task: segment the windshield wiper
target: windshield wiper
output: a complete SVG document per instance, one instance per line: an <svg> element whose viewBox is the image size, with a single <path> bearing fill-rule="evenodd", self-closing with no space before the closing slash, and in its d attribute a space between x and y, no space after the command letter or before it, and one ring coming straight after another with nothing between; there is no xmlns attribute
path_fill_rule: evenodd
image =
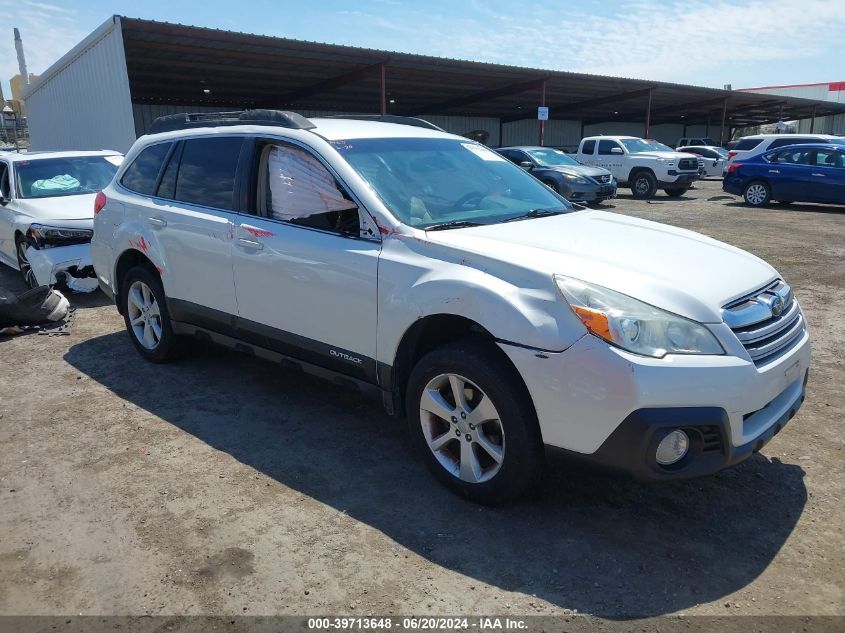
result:
<svg viewBox="0 0 845 633"><path fill-rule="evenodd" d="M543 217L567 213L568 209L552 208L540 208L538 209L533 209L523 214L502 220L502 222L508 222L531 218Z"/></svg>
<svg viewBox="0 0 845 633"><path fill-rule="evenodd" d="M454 220L435 224L423 227L425 231L438 230L443 230L457 228L483 226L485 224L467 220Z"/></svg>

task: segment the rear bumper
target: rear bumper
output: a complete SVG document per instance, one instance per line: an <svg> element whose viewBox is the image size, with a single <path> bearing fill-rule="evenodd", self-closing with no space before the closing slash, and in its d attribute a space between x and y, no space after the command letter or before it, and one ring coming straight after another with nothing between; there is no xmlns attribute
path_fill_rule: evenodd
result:
<svg viewBox="0 0 845 633"><path fill-rule="evenodd" d="M726 174L723 180L723 191L724 191L733 195L742 195L743 191L744 180L736 177L732 177L728 174Z"/></svg>
<svg viewBox="0 0 845 633"><path fill-rule="evenodd" d="M27 250L27 256L39 285L54 285L58 283L65 283L69 289L80 292L93 292L98 286L92 263L90 243L39 249L30 246Z"/></svg>

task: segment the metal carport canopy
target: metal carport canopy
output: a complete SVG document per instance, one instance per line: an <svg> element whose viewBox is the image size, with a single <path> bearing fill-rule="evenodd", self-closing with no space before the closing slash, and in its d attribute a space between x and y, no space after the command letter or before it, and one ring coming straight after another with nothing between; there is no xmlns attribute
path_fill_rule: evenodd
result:
<svg viewBox="0 0 845 633"><path fill-rule="evenodd" d="M580 120L585 123L645 121L648 111L651 124L668 123L721 125L724 109L726 127L737 127L835 114L845 112L845 104L651 81L510 66L294 40L122 17L121 22L132 103L231 108L262 107L307 110L415 115L433 114L496 117L505 122L535 117L543 95L552 119Z"/></svg>

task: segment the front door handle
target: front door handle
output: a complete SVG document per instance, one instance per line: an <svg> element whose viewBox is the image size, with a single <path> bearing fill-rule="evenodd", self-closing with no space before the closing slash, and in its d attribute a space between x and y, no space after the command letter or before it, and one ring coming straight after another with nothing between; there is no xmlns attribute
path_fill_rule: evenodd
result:
<svg viewBox="0 0 845 633"><path fill-rule="evenodd" d="M812 173L811 176L818 177L824 177L824 174L820 173Z"/></svg>
<svg viewBox="0 0 845 633"><path fill-rule="evenodd" d="M771 169L770 168L769 173L779 174L780 172L780 171L775 169Z"/></svg>
<svg viewBox="0 0 845 633"><path fill-rule="evenodd" d="M167 225L167 221L162 218L153 216L148 218L148 221L150 225L156 228L162 228Z"/></svg>
<svg viewBox="0 0 845 633"><path fill-rule="evenodd" d="M237 239L240 246L254 250L259 250L263 249L263 243L254 240L241 237Z"/></svg>

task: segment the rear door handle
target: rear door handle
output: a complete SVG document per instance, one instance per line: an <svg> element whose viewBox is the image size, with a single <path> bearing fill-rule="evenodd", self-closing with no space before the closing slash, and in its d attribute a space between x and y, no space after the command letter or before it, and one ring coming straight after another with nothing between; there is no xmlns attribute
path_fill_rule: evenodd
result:
<svg viewBox="0 0 845 633"><path fill-rule="evenodd" d="M815 177L824 177L825 175L821 173L812 173L811 175Z"/></svg>
<svg viewBox="0 0 845 633"><path fill-rule="evenodd" d="M770 168L769 173L779 174L780 172L779 170L771 169Z"/></svg>
<svg viewBox="0 0 845 633"><path fill-rule="evenodd" d="M148 221L151 226L158 228L162 228L167 225L167 221L159 217L148 217Z"/></svg>
<svg viewBox="0 0 845 633"><path fill-rule="evenodd" d="M241 237L237 239L240 246L254 250L259 250L263 249L263 243L254 240Z"/></svg>

